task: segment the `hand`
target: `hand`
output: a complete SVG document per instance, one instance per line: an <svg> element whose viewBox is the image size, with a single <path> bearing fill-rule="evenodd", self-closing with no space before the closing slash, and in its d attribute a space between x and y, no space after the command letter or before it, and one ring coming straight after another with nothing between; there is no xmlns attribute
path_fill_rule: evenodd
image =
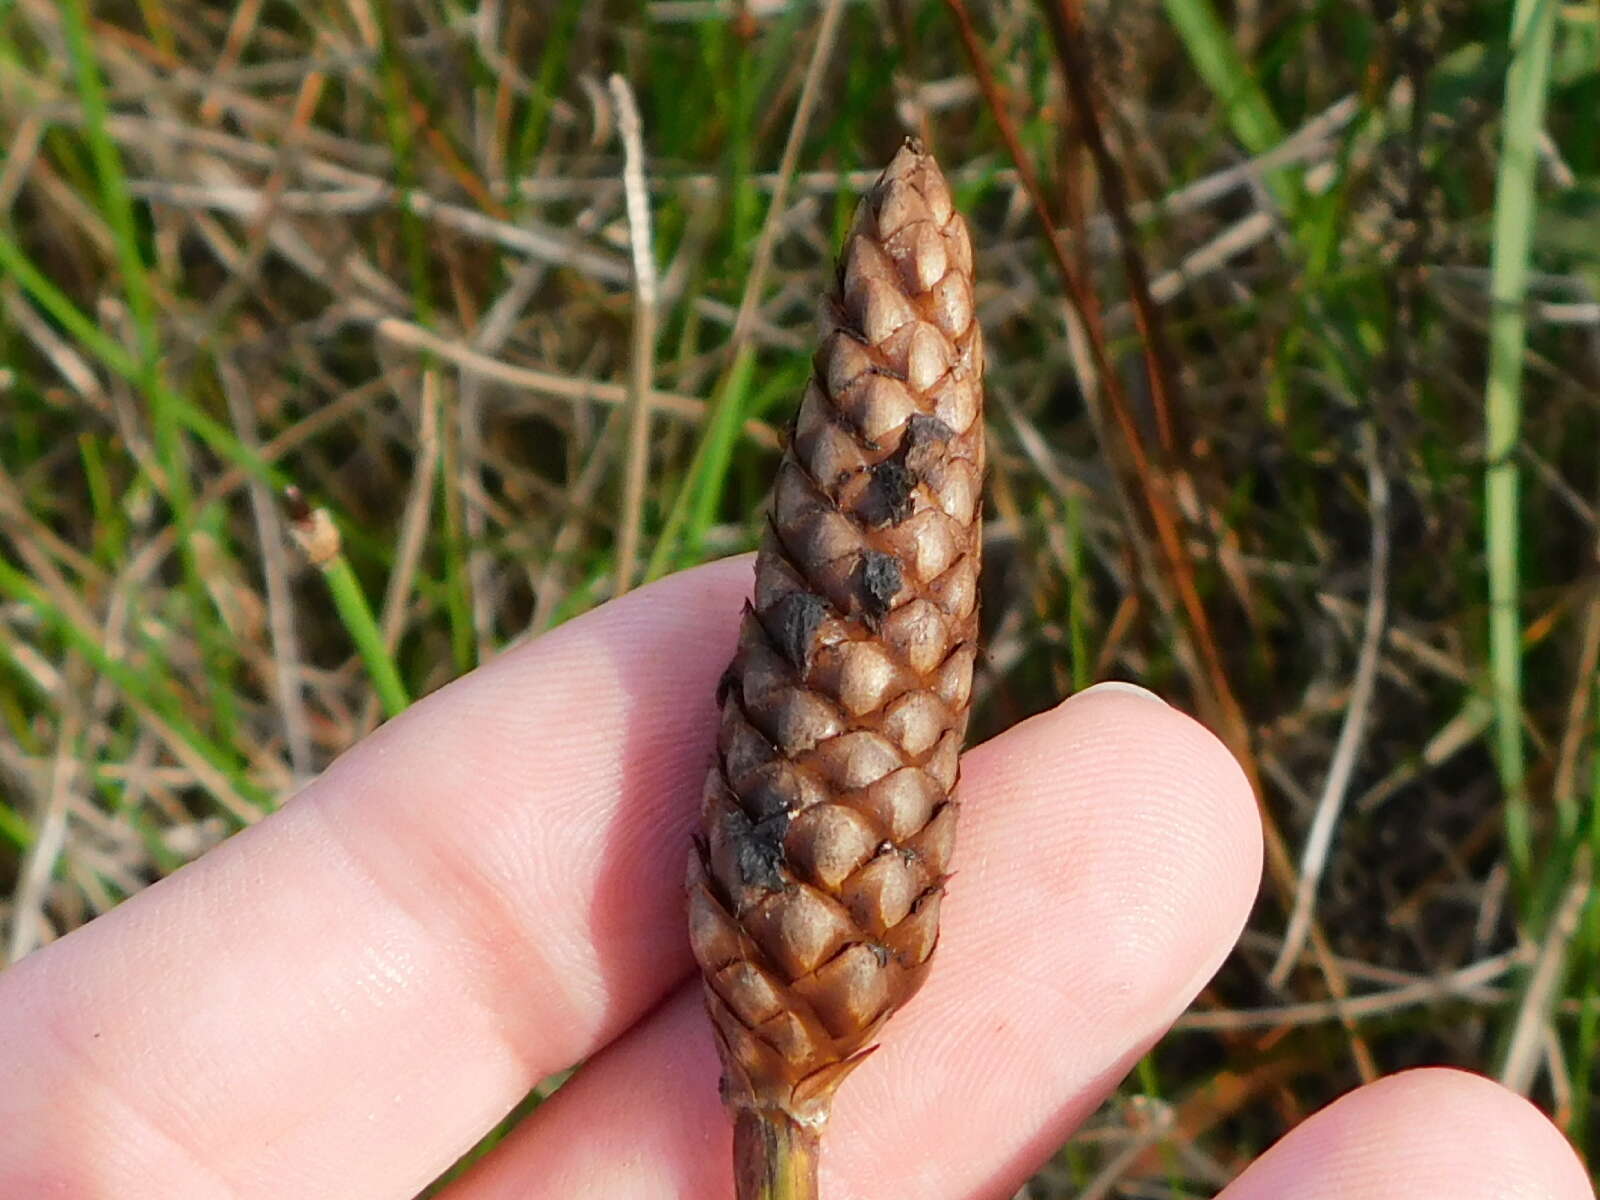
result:
<svg viewBox="0 0 1600 1200"><path fill-rule="evenodd" d="M712 738L715 682L728 660L750 566L746 558L684 573L569 624L430 697L356 747L280 813L0 976L0 1197L409 1197L448 1166L544 1075L583 1058L585 1069L447 1193L448 1197L715 1197L729 1194L729 1131L717 1099L715 1054L686 948L681 891L685 849ZM823 1194L835 1198L1006 1197L1107 1094L1216 970L1240 930L1259 884L1260 840L1254 805L1236 764L1203 728L1151 698L1115 689L1082 695L971 752L965 760L963 825L937 962L925 990L889 1025L882 1049L843 1088L823 1147ZM1457 1072L1423 1070L1367 1087L1306 1122L1225 1191L1226 1200L1391 1197L1589 1197L1574 1153L1533 1107L1488 1082Z"/></svg>

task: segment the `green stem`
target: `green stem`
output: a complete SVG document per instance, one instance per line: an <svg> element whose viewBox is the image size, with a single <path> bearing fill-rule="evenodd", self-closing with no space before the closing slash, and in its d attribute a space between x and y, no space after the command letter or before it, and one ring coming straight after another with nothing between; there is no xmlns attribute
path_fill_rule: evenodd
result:
<svg viewBox="0 0 1600 1200"><path fill-rule="evenodd" d="M735 1118L734 1151L736 1193L738 1200L815 1200L818 1196L818 1170L819 1135L817 1130L800 1125L786 1114L776 1110L739 1109Z"/></svg>
<svg viewBox="0 0 1600 1200"><path fill-rule="evenodd" d="M651 582L672 570L681 558L698 550L701 538L714 520L723 492L733 445L740 430L756 354L747 342L739 351L717 388L705 424L706 428L647 564L644 581Z"/></svg>
<svg viewBox="0 0 1600 1200"><path fill-rule="evenodd" d="M467 540L461 493L455 482L459 477L460 462L458 425L450 404L441 404L438 416L438 436L440 447L437 476L444 526L443 550L445 573L445 593L454 664L458 674L465 674L476 665L478 648L473 616Z"/></svg>
<svg viewBox="0 0 1600 1200"><path fill-rule="evenodd" d="M391 652L351 566L342 552L342 537L327 510L310 508L297 488L290 488L284 493L294 537L307 558L322 573L340 619L353 640L387 716L393 718L409 706L410 700Z"/></svg>
<svg viewBox="0 0 1600 1200"><path fill-rule="evenodd" d="M354 641L387 716L392 718L409 706L409 698L396 666L352 568L342 554L337 554L320 566L342 622Z"/></svg>
<svg viewBox="0 0 1600 1200"><path fill-rule="evenodd" d="M1534 862L1522 732L1521 631L1518 559L1519 480L1516 453L1520 434L1522 365L1525 346L1524 306L1536 205L1537 139L1543 124L1556 5L1552 0L1516 0L1510 41L1512 56L1506 73L1505 116L1496 185L1491 268L1491 300L1488 376L1485 393L1486 425L1485 535L1489 593L1489 651L1497 765L1505 797L1507 842L1513 875L1519 885L1526 885Z"/></svg>

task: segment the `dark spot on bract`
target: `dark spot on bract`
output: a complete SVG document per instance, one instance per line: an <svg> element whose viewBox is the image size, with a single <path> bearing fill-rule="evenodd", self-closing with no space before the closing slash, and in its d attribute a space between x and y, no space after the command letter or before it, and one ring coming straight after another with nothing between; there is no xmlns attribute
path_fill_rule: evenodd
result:
<svg viewBox="0 0 1600 1200"><path fill-rule="evenodd" d="M910 417L902 446L902 455L908 470L915 474L924 471L929 463L944 453L943 447L955 436L953 430L939 418L918 412Z"/></svg>
<svg viewBox="0 0 1600 1200"><path fill-rule="evenodd" d="M785 864L784 838L790 821L786 810L753 824L742 812L734 811L728 817L730 839L735 849L735 862L741 882L746 886L775 891L783 888L784 880L780 869Z"/></svg>
<svg viewBox="0 0 1600 1200"><path fill-rule="evenodd" d="M890 949L879 942L866 943L874 956L880 968L888 965L891 955Z"/></svg>
<svg viewBox="0 0 1600 1200"><path fill-rule="evenodd" d="M875 621L887 613L894 598L902 587L903 579L900 564L894 556L880 551L867 550L862 553L858 574L858 592L863 610L870 619Z"/></svg>
<svg viewBox="0 0 1600 1200"><path fill-rule="evenodd" d="M820 596L806 592L794 592L785 596L774 605L765 624L768 632L779 649L802 675L808 670L816 634L827 612L827 604Z"/></svg>
<svg viewBox="0 0 1600 1200"><path fill-rule="evenodd" d="M898 456L880 462L871 468L868 485L857 506L857 514L868 524L874 526L898 524L909 516L913 508L912 493L917 481L915 476Z"/></svg>
<svg viewBox="0 0 1600 1200"><path fill-rule="evenodd" d="M906 438L917 446L932 442L948 442L954 435L954 431L938 417L921 412L912 414L908 421Z"/></svg>
<svg viewBox="0 0 1600 1200"><path fill-rule="evenodd" d="M758 773L753 783L747 778L740 804L753 821L759 822L790 813L796 802L794 782L789 772L792 768L769 765Z"/></svg>

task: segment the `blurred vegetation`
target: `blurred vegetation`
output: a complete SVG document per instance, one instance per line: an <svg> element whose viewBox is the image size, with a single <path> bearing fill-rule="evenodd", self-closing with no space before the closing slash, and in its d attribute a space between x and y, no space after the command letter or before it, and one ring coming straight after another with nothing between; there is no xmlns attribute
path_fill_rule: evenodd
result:
<svg viewBox="0 0 1600 1200"><path fill-rule="evenodd" d="M993 733L1099 677L1135 678L1202 716L1234 747L1260 790L1274 848L1268 886L1240 949L1194 1010L1027 1194L1208 1195L1296 1120L1372 1073L1443 1061L1495 1074L1536 1099L1582 1147L1595 1134L1600 912L1587 887L1600 829L1600 598L1595 574L1600 472L1600 3L1268 0L862 0L843 4L837 40L817 47L830 0L596 0L11 1L0 5L0 887L9 956L80 924L268 810L396 707L633 582L753 545L778 439L808 372L812 314L857 194L909 132L936 149L973 221L993 375L980 734ZM638 96L659 284L654 335L635 340L636 304L613 71ZM629 379L643 346L654 389L643 437L630 435ZM289 484L332 518L309 567L307 513L282 501ZM815 58L815 105L798 104Z"/></svg>

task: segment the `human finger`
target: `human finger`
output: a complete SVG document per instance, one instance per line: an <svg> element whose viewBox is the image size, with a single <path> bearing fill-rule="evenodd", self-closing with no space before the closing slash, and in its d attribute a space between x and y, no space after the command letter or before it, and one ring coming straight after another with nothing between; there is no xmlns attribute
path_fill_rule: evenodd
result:
<svg viewBox="0 0 1600 1200"><path fill-rule="evenodd" d="M1092 691L1013 729L964 758L962 823L935 964L925 989L887 1026L881 1047L843 1086L823 1144L824 1194L844 1198L1008 1196L1103 1098L1209 978L1234 943L1258 886L1262 850L1255 807L1239 767L1207 731L1165 705L1121 692ZM493 1200L534 1194L638 1198L729 1195L729 1124L717 1101L715 1053L696 987L690 987L600 1055L450 1193L450 1200Z"/></svg>
<svg viewBox="0 0 1600 1200"><path fill-rule="evenodd" d="M1444 1197L1461 1200L1592 1200L1593 1192L1575 1152L1557 1129L1527 1100L1485 1078L1453 1069L1420 1069L1381 1079L1341 1098L1285 1136L1225 1190L1217 1200L1388 1200L1392 1197Z"/></svg>
<svg viewBox="0 0 1600 1200"><path fill-rule="evenodd" d="M751 567L747 557L684 573L572 622L425 699L355 748L281 811L110 913L0 974L0 1195L351 1197L412 1195L514 1105L536 1079L593 1051L658 1001L690 968L681 917L682 862L715 722L714 681L730 656Z"/></svg>

